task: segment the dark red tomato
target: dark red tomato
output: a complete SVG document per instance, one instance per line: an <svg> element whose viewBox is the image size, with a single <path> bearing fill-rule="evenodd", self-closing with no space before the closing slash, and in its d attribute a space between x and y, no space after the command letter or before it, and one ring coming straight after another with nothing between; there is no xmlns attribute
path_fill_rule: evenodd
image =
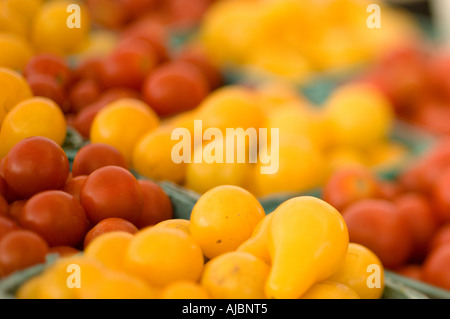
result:
<svg viewBox="0 0 450 319"><path fill-rule="evenodd" d="M12 202L9 206L9 217L14 221L17 223L19 223L19 219L24 206L27 202L27 200L19 200Z"/></svg>
<svg viewBox="0 0 450 319"><path fill-rule="evenodd" d="M425 196L419 193L405 193L395 198L394 201L398 209L398 213L404 217L405 222L409 227L413 237L414 243L414 249L412 253L412 259L421 263L427 252L427 247L429 242L437 229L438 225L436 218L429 203L429 202Z"/></svg>
<svg viewBox="0 0 450 319"><path fill-rule="evenodd" d="M378 186L376 178L369 169L361 167L349 167L335 171L327 181L324 186L322 195L324 200L340 211L349 205L361 199L377 197Z"/></svg>
<svg viewBox="0 0 450 319"><path fill-rule="evenodd" d="M0 195L5 196L6 196L7 192L7 186L6 181L5 181L2 173L0 173ZM1 162L0 165L1 166L2 166ZM6 158L5 159L6 161Z"/></svg>
<svg viewBox="0 0 450 319"><path fill-rule="evenodd" d="M99 77L101 65L104 58L94 57L88 57L79 62L74 68L73 75L75 81L88 80L99 81Z"/></svg>
<svg viewBox="0 0 450 319"><path fill-rule="evenodd" d="M201 49L194 47L183 50L177 58L180 60L188 62L196 66L204 75L207 79L209 83L210 90L213 90L217 88L221 85L223 81L221 73L218 67L211 62L208 58L206 54Z"/></svg>
<svg viewBox="0 0 450 319"><path fill-rule="evenodd" d="M139 91L133 89L121 87L115 87L117 88L113 88L103 91L101 95L100 94L99 102L104 103L110 103L116 100L123 98L128 98L141 99L141 95Z"/></svg>
<svg viewBox="0 0 450 319"><path fill-rule="evenodd" d="M6 199L1 195L0 196L0 217L3 216L7 217L8 215L9 217L9 205Z"/></svg>
<svg viewBox="0 0 450 319"><path fill-rule="evenodd" d="M15 230L4 235L0 242L0 277L5 277L16 271L22 270L35 265L45 262L45 258L49 250L49 247L43 238L34 232L26 230Z"/></svg>
<svg viewBox="0 0 450 319"><path fill-rule="evenodd" d="M90 130L94 119L97 114L106 104L102 102L97 102L87 106L80 111L73 119L71 125L80 135L86 139L89 139L90 134Z"/></svg>
<svg viewBox="0 0 450 319"><path fill-rule="evenodd" d="M440 246L444 244L450 243L450 223L446 223L438 228L429 242L428 252L429 250L429 252Z"/></svg>
<svg viewBox="0 0 450 319"><path fill-rule="evenodd" d="M413 247L413 239L409 229L403 218L398 212L397 207L389 201L378 199L362 199L348 206L343 212L343 216L348 228L350 241L361 244L372 250L380 259L383 264L386 268L396 268L402 266L410 258Z"/></svg>
<svg viewBox="0 0 450 319"><path fill-rule="evenodd" d="M147 77L143 86L143 98L161 117L177 114L181 112L190 110L198 106L202 100L206 97L209 91L209 85L204 75L193 65L182 61L166 63L158 67Z"/></svg>
<svg viewBox="0 0 450 319"><path fill-rule="evenodd" d="M12 219L1 216L0 217L0 241L2 237L8 233L15 230L19 230L20 228L15 221L12 220Z"/></svg>
<svg viewBox="0 0 450 319"><path fill-rule="evenodd" d="M429 254L423 264L423 277L424 281L436 286L441 287L450 291L450 244L445 244L438 247Z"/></svg>
<svg viewBox="0 0 450 319"><path fill-rule="evenodd" d="M72 166L72 176L75 177L82 175L88 175L98 169L102 167L109 166L118 166L123 168L128 169L128 164L126 159L121 152L114 147L110 145L101 143L92 143L82 147L77 153L74 159Z"/></svg>
<svg viewBox="0 0 450 319"><path fill-rule="evenodd" d="M136 178L126 169L116 166L106 166L96 170L89 175L80 193L80 199L81 203L85 209L90 221L95 224L106 218L115 217L126 219L132 223L136 221L142 211L143 197L141 188Z"/></svg>
<svg viewBox="0 0 450 319"><path fill-rule="evenodd" d="M144 40L137 38L133 39L127 39L122 41L113 53L104 60L100 72L101 85L106 89L116 87L125 87L140 90L146 77L154 68L158 62L155 50L151 44Z"/></svg>
<svg viewBox="0 0 450 319"><path fill-rule="evenodd" d="M166 27L159 23L155 22L155 19L151 18L144 18L135 21L128 25L121 31L120 41L127 39L138 38L146 41L152 45L156 51L157 55L157 63L169 60L168 39L168 32Z"/></svg>
<svg viewBox="0 0 450 319"><path fill-rule="evenodd" d="M27 198L41 191L53 189L63 189L69 175L70 167L68 159L63 149L56 143L48 138L35 136L23 140L19 142L9 151L5 165L5 179L9 187L20 196Z"/></svg>
<svg viewBox="0 0 450 319"><path fill-rule="evenodd" d="M56 254L60 257L68 257L72 256L81 252L79 249L69 246L55 246L49 248L49 254Z"/></svg>
<svg viewBox="0 0 450 319"><path fill-rule="evenodd" d="M441 223L450 222L450 167L440 172L440 176L436 180L432 188L432 199L435 205L436 209L435 211L439 220Z"/></svg>
<svg viewBox="0 0 450 319"><path fill-rule="evenodd" d="M139 230L134 224L129 221L122 218L107 218L102 220L93 227L86 235L84 241L84 248L86 248L93 239L100 235L104 233L116 231L121 231L133 234L137 233Z"/></svg>
<svg viewBox="0 0 450 319"><path fill-rule="evenodd" d="M396 269L395 268L395 272L399 274L407 277L414 280L423 281L422 268L422 266L418 264L409 264Z"/></svg>
<svg viewBox="0 0 450 319"><path fill-rule="evenodd" d="M36 55L29 59L24 69L24 75L27 79L31 76L37 74L44 74L54 78L56 82L66 88L70 83L72 79L72 71L66 62L64 58L53 54L47 53L41 53Z"/></svg>
<svg viewBox="0 0 450 319"><path fill-rule="evenodd" d="M101 94L98 82L92 79L83 79L74 84L70 89L69 95L70 105L70 111L76 114L80 112L84 108L89 105L97 101Z"/></svg>
<svg viewBox="0 0 450 319"><path fill-rule="evenodd" d="M163 189L159 185L154 182L146 180L139 180L140 185L143 193L143 206L142 213L134 224L140 229L152 225L154 225L162 221L173 218L173 210L172 203L169 197Z"/></svg>
<svg viewBox="0 0 450 319"><path fill-rule="evenodd" d="M46 74L39 73L30 74L27 78L27 81L32 91L34 96L39 96L48 98L52 100L59 105L61 109L65 112L69 111L69 105L66 101L66 91L63 85L50 75Z"/></svg>
<svg viewBox="0 0 450 319"><path fill-rule="evenodd" d="M24 207L19 217L19 225L24 228L34 231L43 237L50 246L57 246L64 245L76 247L83 239L88 230L88 222L86 214L79 201L73 196L65 192L56 190L52 190L39 193L30 198Z"/></svg>
<svg viewBox="0 0 450 319"><path fill-rule="evenodd" d="M80 194L81 190L84 185L84 184L87 179L87 175L78 175L78 176L70 178L68 180L65 185L64 190L66 192L70 194L76 198L78 200L80 200Z"/></svg>

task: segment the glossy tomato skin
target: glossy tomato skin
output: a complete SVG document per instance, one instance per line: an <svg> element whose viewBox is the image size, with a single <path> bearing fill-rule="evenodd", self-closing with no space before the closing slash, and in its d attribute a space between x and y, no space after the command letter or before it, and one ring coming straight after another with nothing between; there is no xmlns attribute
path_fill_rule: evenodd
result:
<svg viewBox="0 0 450 319"><path fill-rule="evenodd" d="M63 190L73 196L78 200L80 200L80 193L83 186L87 179L87 175L79 175L75 177L73 177L68 179Z"/></svg>
<svg viewBox="0 0 450 319"><path fill-rule="evenodd" d="M12 231L20 229L16 222L13 221L13 220L6 217L0 216L0 241L3 236Z"/></svg>
<svg viewBox="0 0 450 319"><path fill-rule="evenodd" d="M411 255L413 247L413 238L409 228L398 211L396 206L389 201L378 199L363 199L352 204L345 209L342 213L348 229L350 241L361 244L372 250L380 259L386 268L394 268L402 266L407 262Z"/></svg>
<svg viewBox="0 0 450 319"><path fill-rule="evenodd" d="M194 66L189 63L178 61L174 61L159 66L147 77L143 85L143 99L148 104L162 117L172 115L193 109L199 105L201 101L205 98L209 91L209 84L203 74Z"/></svg>
<svg viewBox="0 0 450 319"><path fill-rule="evenodd" d="M89 140L91 126L94 119L97 114L106 104L99 101L94 103L87 106L78 112L75 116L71 125L80 135Z"/></svg>
<svg viewBox="0 0 450 319"><path fill-rule="evenodd" d="M423 264L423 280L433 285L441 287L450 291L450 244L445 244L438 247L429 254Z"/></svg>
<svg viewBox="0 0 450 319"><path fill-rule="evenodd" d="M72 176L76 177L80 175L88 175L100 168L106 166L118 166L127 169L129 168L126 158L114 147L110 145L102 143L92 143L82 147L77 153L74 159L72 167Z"/></svg>
<svg viewBox="0 0 450 319"><path fill-rule="evenodd" d="M9 217L14 221L17 223L19 223L19 219L23 208L25 205L27 201L28 200L17 200L9 204Z"/></svg>
<svg viewBox="0 0 450 319"><path fill-rule="evenodd" d="M22 228L34 231L44 238L50 247L64 245L75 247L81 243L88 229L88 222L86 214L79 201L74 197L66 192L55 190L45 191L35 195L28 200L21 213L19 219L19 224Z"/></svg>
<svg viewBox="0 0 450 319"><path fill-rule="evenodd" d="M34 232L27 230L16 230L6 234L0 241L0 277L5 277L16 271L22 270L37 264L45 262L45 257L49 251L49 247L43 238Z"/></svg>
<svg viewBox="0 0 450 319"><path fill-rule="evenodd" d="M81 79L71 87L69 92L70 110L72 113L77 114L84 108L91 104L96 102L100 98L101 90L96 80L91 79Z"/></svg>
<svg viewBox="0 0 450 319"><path fill-rule="evenodd" d="M372 198L378 196L378 184L376 179L372 172L363 167L350 167L338 170L333 173L324 186L322 195L324 200L333 206L339 211L341 211L349 205L361 199L368 198Z"/></svg>
<svg viewBox="0 0 450 319"><path fill-rule="evenodd" d="M402 215L405 222L409 227L413 237L414 243L414 247L412 257L413 261L421 262L426 255L429 242L438 228L438 223L427 198L423 195L419 193L409 192L396 197L394 201L400 215Z"/></svg>
<svg viewBox="0 0 450 319"><path fill-rule="evenodd" d="M135 224L139 229L159 223L159 222L173 218L173 207L170 198L160 186L154 182L147 180L139 180L140 185L143 193L143 208L141 213Z"/></svg>
<svg viewBox="0 0 450 319"><path fill-rule="evenodd" d="M141 188L136 178L127 170L121 167L115 166L106 166L96 170L89 175L80 193L80 201L85 209L90 221L95 224L106 218L113 217L123 218L133 223L139 216L141 212L143 203L143 197Z"/></svg>
<svg viewBox="0 0 450 319"><path fill-rule="evenodd" d="M86 248L91 241L95 238L100 235L104 233L116 231L121 231L133 234L137 233L139 231L137 227L132 223L127 220L120 218L113 217L111 218L107 218L102 220L93 227L89 231L86 235L84 241L84 248Z"/></svg>
<svg viewBox="0 0 450 319"><path fill-rule="evenodd" d="M37 193L45 190L56 189L62 189L69 175L70 167L68 159L63 149L53 141L47 138L35 136L23 140L18 143L11 149L6 158L4 177L9 187L16 193L23 198L28 198Z"/></svg>

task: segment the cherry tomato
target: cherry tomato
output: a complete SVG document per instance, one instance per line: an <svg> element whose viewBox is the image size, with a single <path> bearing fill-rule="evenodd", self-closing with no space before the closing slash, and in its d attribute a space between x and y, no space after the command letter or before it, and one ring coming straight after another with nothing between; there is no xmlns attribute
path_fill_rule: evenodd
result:
<svg viewBox="0 0 450 319"><path fill-rule="evenodd" d="M102 143L91 143L81 148L77 153L74 159L72 166L72 176L76 177L80 175L88 175L100 168L106 166L118 166L123 168L128 169L128 164L126 158L114 147L110 145Z"/></svg>
<svg viewBox="0 0 450 319"><path fill-rule="evenodd" d="M41 191L52 189L62 189L69 175L70 165L67 157L63 149L53 141L44 137L35 136L23 140L16 144L8 153L5 165L5 179L9 187L20 196L27 198Z"/></svg>
<svg viewBox="0 0 450 319"><path fill-rule="evenodd" d="M402 193L403 190L399 183L396 181L379 180L378 183L378 198L391 200Z"/></svg>
<svg viewBox="0 0 450 319"><path fill-rule="evenodd" d="M395 270L398 274L408 277L415 280L422 281L423 281L422 268L422 266L418 264L409 264L401 267Z"/></svg>
<svg viewBox="0 0 450 319"><path fill-rule="evenodd" d="M198 106L203 99L205 98L209 91L209 85L204 75L193 65L182 61L166 63L158 67L148 76L143 85L143 99L161 116L167 116L190 110Z"/></svg>
<svg viewBox="0 0 450 319"><path fill-rule="evenodd" d="M5 277L16 271L22 270L40 263L45 262L45 256L47 255L49 248L47 244L43 238L34 232L27 230L15 230L4 235L0 242L0 277Z"/></svg>
<svg viewBox="0 0 450 319"><path fill-rule="evenodd" d="M161 187L157 183L147 180L139 180L140 185L143 193L143 208L141 213L135 224L139 229L152 225L154 225L162 221L167 220L173 218L173 209L171 201L169 197Z"/></svg>
<svg viewBox="0 0 450 319"><path fill-rule="evenodd" d="M394 202L398 209L398 213L404 217L404 221L409 227L413 237L414 243L414 249L412 256L415 261L422 261L426 254L428 244L436 230L438 226L438 224L434 215L431 207L426 197L419 193L411 193L413 192L403 194L395 198Z"/></svg>
<svg viewBox="0 0 450 319"><path fill-rule="evenodd" d="M76 198L78 200L80 200L80 194L81 190L84 185L84 184L87 179L87 175L78 175L78 176L70 178L67 181L64 188L64 191L70 194Z"/></svg>
<svg viewBox="0 0 450 319"><path fill-rule="evenodd" d="M16 200L9 205L9 217L14 221L17 223L19 223L19 219L22 211L27 201L28 200Z"/></svg>
<svg viewBox="0 0 450 319"><path fill-rule="evenodd" d="M346 168L340 169L334 172L325 184L322 195L325 201L335 207L338 211L342 211L347 206L361 199L376 197L378 189L377 180L370 170L362 167L348 167Z"/></svg>
<svg viewBox="0 0 450 319"><path fill-rule="evenodd" d="M72 72L65 60L61 57L53 54L47 53L39 53L41 54L34 55L28 62L24 70L24 77L28 80L29 76L37 74L49 75L51 77L59 84L63 87L67 87L70 83L72 79Z"/></svg>
<svg viewBox="0 0 450 319"><path fill-rule="evenodd" d="M446 222L450 222L450 167L440 172L440 176L436 180L432 189L432 199L434 203L436 208L435 212L436 212L439 219L442 223Z"/></svg>
<svg viewBox="0 0 450 319"><path fill-rule="evenodd" d="M153 9L157 9L154 7L158 4L159 0L119 0L120 5L122 9L126 12L127 16L131 19L139 17L144 13L142 12L147 12Z"/></svg>
<svg viewBox="0 0 450 319"><path fill-rule="evenodd" d="M6 217L2 216L0 216L0 241L3 236L12 231L20 229L20 228L17 224L17 223L10 219Z"/></svg>
<svg viewBox="0 0 450 319"><path fill-rule="evenodd" d="M441 287L450 291L450 244L445 244L438 247L429 254L425 260L423 264L423 280L433 285Z"/></svg>
<svg viewBox="0 0 450 319"><path fill-rule="evenodd" d="M9 206L7 201L1 194L0 196L0 217L3 216L7 217L9 214Z"/></svg>
<svg viewBox="0 0 450 319"><path fill-rule="evenodd" d="M84 79L79 81L70 88L69 96L71 111L76 114L80 112L84 108L89 105L97 101L100 95L100 90L99 86L95 80L91 79Z"/></svg>
<svg viewBox="0 0 450 319"><path fill-rule="evenodd" d="M88 80L92 80L98 82L99 82L100 71L103 59L99 57L89 57L82 60L74 67L73 74L74 81Z"/></svg>
<svg viewBox="0 0 450 319"><path fill-rule="evenodd" d="M404 264L410 257L413 247L413 239L409 228L398 211L397 207L389 201L378 199L362 199L348 206L342 213L348 229L350 241L361 244L372 250L380 259L386 268L395 268Z"/></svg>
<svg viewBox="0 0 450 319"><path fill-rule="evenodd" d="M114 29L119 29L124 26L128 18L126 13L123 9L119 1L101 0L87 0L86 4L90 14L92 21L104 27Z"/></svg>
<svg viewBox="0 0 450 319"><path fill-rule="evenodd" d="M74 118L71 124L74 129L85 139L89 139L91 126L96 114L107 104L99 101L84 107Z"/></svg>
<svg viewBox="0 0 450 319"><path fill-rule="evenodd" d="M7 186L6 181L5 181L2 173L0 171L0 195L5 196L6 196L7 192ZM0 165L1 166L2 166L1 162ZM6 161L6 158L5 159Z"/></svg>
<svg viewBox="0 0 450 319"><path fill-rule="evenodd" d="M56 254L60 257L68 257L77 254L81 252L79 249L69 246L53 246L55 247L50 247L49 250L48 254Z"/></svg>
<svg viewBox="0 0 450 319"><path fill-rule="evenodd" d="M85 209L89 219L93 223L97 223L104 219L111 217L117 217L125 219L133 223L139 216L142 210L143 200L142 190L136 178L127 170L121 167L115 166L106 166L96 170L89 175L80 193L80 201Z"/></svg>
<svg viewBox="0 0 450 319"><path fill-rule="evenodd" d="M67 112L69 109L69 105L66 101L66 92L62 84L60 83L54 78L47 74L37 73L33 73L27 77L27 81L34 95L48 98L52 100L59 105L64 112Z"/></svg>
<svg viewBox="0 0 450 319"><path fill-rule="evenodd" d="M446 224L440 226L433 235L429 242L428 252L429 252L440 246L444 244L450 243L450 223L446 223Z"/></svg>
<svg viewBox="0 0 450 319"><path fill-rule="evenodd" d="M171 19L171 26L183 29L184 28L188 28L197 25L207 10L210 4L210 0L192 0L188 1L184 0L173 0L169 2L169 7Z"/></svg>
<svg viewBox="0 0 450 319"><path fill-rule="evenodd" d="M23 208L19 218L19 225L23 228L31 230L42 236L50 246L55 246L66 245L75 247L81 243L88 229L88 222L86 214L79 201L73 196L65 192L57 190L52 190L39 193L30 198Z"/></svg>
<svg viewBox="0 0 450 319"><path fill-rule="evenodd" d="M84 248L86 248L91 241L98 236L106 232L119 231L127 232L131 234L136 234L139 230L135 225L129 221L122 218L118 218L112 217L114 218L107 218L102 220L93 227L89 231L86 235L84 241Z"/></svg>

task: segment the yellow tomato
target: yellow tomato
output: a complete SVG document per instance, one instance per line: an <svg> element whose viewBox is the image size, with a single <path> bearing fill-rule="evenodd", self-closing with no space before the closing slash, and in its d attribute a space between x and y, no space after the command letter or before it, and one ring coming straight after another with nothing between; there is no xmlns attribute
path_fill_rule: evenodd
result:
<svg viewBox="0 0 450 319"><path fill-rule="evenodd" d="M131 163L133 150L139 139L148 132L154 130L159 124L159 119L155 112L146 104L140 100L129 98L122 98L111 103L100 110L93 120L90 132L90 138L93 143L104 143L113 146L122 153L129 163Z"/></svg>
<svg viewBox="0 0 450 319"><path fill-rule="evenodd" d="M38 52L50 52L55 54L66 55L74 53L85 42L90 29L90 22L89 11L82 1L62 0L46 1L37 13L32 25L32 30L31 39ZM73 11L67 12L70 5L77 5Z"/></svg>
<svg viewBox="0 0 450 319"><path fill-rule="evenodd" d="M66 138L66 120L64 114L58 105L50 99L42 97L34 97L25 100L16 105L7 115L4 120L0 132L0 157L6 155L13 146L20 141L28 137L35 136L40 136L49 138L61 146Z"/></svg>
<svg viewBox="0 0 450 319"><path fill-rule="evenodd" d="M3 0L0 4L0 32L7 32L19 36L24 37L28 37L29 27L27 23L26 18L22 15L20 11L18 11L10 6L11 1L7 1Z"/></svg>
<svg viewBox="0 0 450 319"><path fill-rule="evenodd" d="M177 281L167 285L167 286L163 288L159 297L161 299L209 299L211 298L209 294L205 288L196 282L188 281Z"/></svg>
<svg viewBox="0 0 450 319"><path fill-rule="evenodd" d="M193 208L190 219L190 230L193 237L200 245L206 257L212 258L224 253L235 250L241 244L250 237L256 225L265 215L264 209L256 198L250 193L244 189L236 186L227 185L224 185L213 188L202 195Z"/></svg>
<svg viewBox="0 0 450 319"><path fill-rule="evenodd" d="M384 268L380 260L377 255L365 246L355 243L349 243L348 249L343 264L337 272L328 279L333 281L343 283L351 288L363 299L380 299L384 290Z"/></svg>
<svg viewBox="0 0 450 319"><path fill-rule="evenodd" d="M18 71L22 71L28 61L33 55L33 49L32 47L26 38L17 34L8 33L4 32L0 32L0 67L9 68Z"/></svg>
<svg viewBox="0 0 450 319"><path fill-rule="evenodd" d="M302 295L300 299L361 299L360 297L353 289L346 285L339 282L336 282L328 280L313 285L307 292Z"/></svg>
<svg viewBox="0 0 450 319"><path fill-rule="evenodd" d="M188 234L190 234L190 220L182 219L167 219L169 220L162 221L153 226L154 227L162 227L179 229L184 231Z"/></svg>
<svg viewBox="0 0 450 319"><path fill-rule="evenodd" d="M15 105L24 100L32 97L33 93L25 78L18 72L11 69L0 67L0 127L6 115Z"/></svg>
<svg viewBox="0 0 450 319"><path fill-rule="evenodd" d="M200 277L203 270L204 258L199 244L188 234L183 230L161 227L149 227L138 232L129 244L125 259L125 263L129 272L141 278L151 285L162 287L179 280L188 280L197 281Z"/></svg>

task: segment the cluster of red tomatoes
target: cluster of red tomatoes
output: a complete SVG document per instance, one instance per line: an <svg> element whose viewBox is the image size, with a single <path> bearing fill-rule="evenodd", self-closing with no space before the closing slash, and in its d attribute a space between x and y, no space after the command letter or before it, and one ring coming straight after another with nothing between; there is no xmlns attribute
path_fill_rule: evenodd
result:
<svg viewBox="0 0 450 319"><path fill-rule="evenodd" d="M402 172L393 180L384 180L377 178L365 168L347 168L335 172L326 183L322 195L325 200L340 210L347 224L351 241L365 245L376 253L386 268L439 287L450 289L450 210L450 140L442 140L436 144L430 152Z"/></svg>
<svg viewBox="0 0 450 319"><path fill-rule="evenodd" d="M56 253L62 256L79 252L95 237L105 232L118 230L134 233L143 228L173 217L173 208L169 197L159 185L151 181L138 179L128 170L127 162L115 148L105 144L89 144L81 148L73 160L72 167L64 150L53 141L43 137L30 137L16 144L2 160L0 167L0 278L15 272L45 261L47 254Z"/></svg>

